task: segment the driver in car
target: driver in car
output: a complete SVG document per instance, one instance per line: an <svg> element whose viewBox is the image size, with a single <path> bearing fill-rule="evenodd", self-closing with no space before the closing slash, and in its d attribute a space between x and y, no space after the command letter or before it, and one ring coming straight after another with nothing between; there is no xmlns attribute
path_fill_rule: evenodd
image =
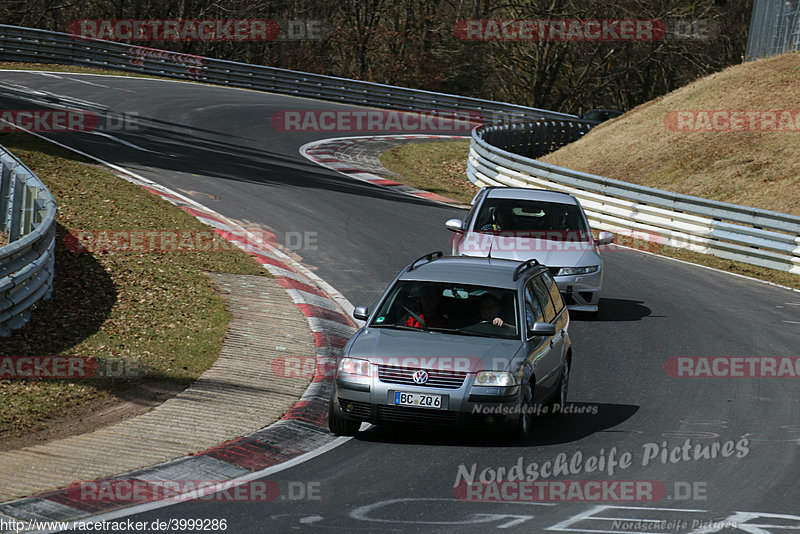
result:
<svg viewBox="0 0 800 534"><path fill-rule="evenodd" d="M480 312L482 321L491 322L494 326L513 328L513 325L508 324L500 317L501 313L501 307L499 299L494 295L490 293L486 293L481 297L480 304Z"/></svg>
<svg viewBox="0 0 800 534"><path fill-rule="evenodd" d="M509 230L512 220L512 214L510 208L499 206L495 208L492 216L493 222L485 224L481 227L481 231L496 231Z"/></svg>

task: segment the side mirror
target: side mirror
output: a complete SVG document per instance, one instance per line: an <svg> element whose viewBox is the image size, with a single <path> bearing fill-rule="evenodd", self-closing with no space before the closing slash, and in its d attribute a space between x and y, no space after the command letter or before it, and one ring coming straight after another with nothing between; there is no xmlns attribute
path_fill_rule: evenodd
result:
<svg viewBox="0 0 800 534"><path fill-rule="evenodd" d="M354 309L353 313L353 317L358 320L366 321L369 315L369 311L367 307L363 306L359 306Z"/></svg>
<svg viewBox="0 0 800 534"><path fill-rule="evenodd" d="M597 241L596 240L596 245L599 246L607 245L614 242L615 238L614 233L604 231L599 233Z"/></svg>
<svg viewBox="0 0 800 534"><path fill-rule="evenodd" d="M555 325L550 323L542 322L536 322L533 326L533 328L528 330L528 337L539 336L545 336L550 337L555 336L556 332Z"/></svg>
<svg viewBox="0 0 800 534"><path fill-rule="evenodd" d="M464 221L460 219L448 219L445 224L446 228L451 231L464 231Z"/></svg>

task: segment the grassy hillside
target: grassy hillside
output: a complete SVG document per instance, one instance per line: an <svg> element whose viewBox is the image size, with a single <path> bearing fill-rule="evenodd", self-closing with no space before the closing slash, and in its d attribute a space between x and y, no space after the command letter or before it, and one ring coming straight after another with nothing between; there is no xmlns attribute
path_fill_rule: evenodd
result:
<svg viewBox="0 0 800 534"><path fill-rule="evenodd" d="M789 54L738 65L697 81L660 98L637 107L618 119L602 124L583 138L543 158L545 162L573 169L671 191L800 215L800 53ZM703 123L699 111L722 111L718 125ZM731 131L734 110L744 112L744 122L737 125L745 131ZM691 121L675 122L679 112L693 112ZM777 111L774 127L760 112ZM750 130L751 122L756 125L755 131Z"/></svg>

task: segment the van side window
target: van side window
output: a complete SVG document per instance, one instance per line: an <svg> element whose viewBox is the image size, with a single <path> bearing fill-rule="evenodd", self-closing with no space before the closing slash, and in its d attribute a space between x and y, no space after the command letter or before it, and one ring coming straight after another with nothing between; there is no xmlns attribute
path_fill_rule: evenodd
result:
<svg viewBox="0 0 800 534"><path fill-rule="evenodd" d="M557 285L552 277L544 275L543 278L546 287L554 304L556 315L564 308L564 304L563 299Z"/></svg>
<svg viewBox="0 0 800 534"><path fill-rule="evenodd" d="M554 322L556 314L553 303L548 290L543 281L541 276L538 276L533 279L534 286L536 290L536 295L541 299L545 322Z"/></svg>
<svg viewBox="0 0 800 534"><path fill-rule="evenodd" d="M526 325L528 330L533 328L534 323L543 321L543 313L540 301L536 296L532 281L528 281L524 290L525 309Z"/></svg>

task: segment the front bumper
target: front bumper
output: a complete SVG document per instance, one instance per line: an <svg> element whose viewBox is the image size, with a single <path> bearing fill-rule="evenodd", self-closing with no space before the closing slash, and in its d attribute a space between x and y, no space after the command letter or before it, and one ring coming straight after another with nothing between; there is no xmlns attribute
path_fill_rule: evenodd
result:
<svg viewBox="0 0 800 534"><path fill-rule="evenodd" d="M369 378L368 390L365 390L365 379L354 381L337 378L333 388L333 396L343 416L349 419L377 424L408 424L418 426L481 427L501 425L512 418L516 418L520 409L519 386L505 388L495 387L473 387L474 375L469 375L459 389L434 388L382 382L377 377ZM398 406L393 403L395 391L442 396L443 409Z"/></svg>
<svg viewBox="0 0 800 534"><path fill-rule="evenodd" d="M580 275L554 276L556 283L569 310L575 311L594 312L598 311L598 305L603 278L603 274L602 269L595 273Z"/></svg>

